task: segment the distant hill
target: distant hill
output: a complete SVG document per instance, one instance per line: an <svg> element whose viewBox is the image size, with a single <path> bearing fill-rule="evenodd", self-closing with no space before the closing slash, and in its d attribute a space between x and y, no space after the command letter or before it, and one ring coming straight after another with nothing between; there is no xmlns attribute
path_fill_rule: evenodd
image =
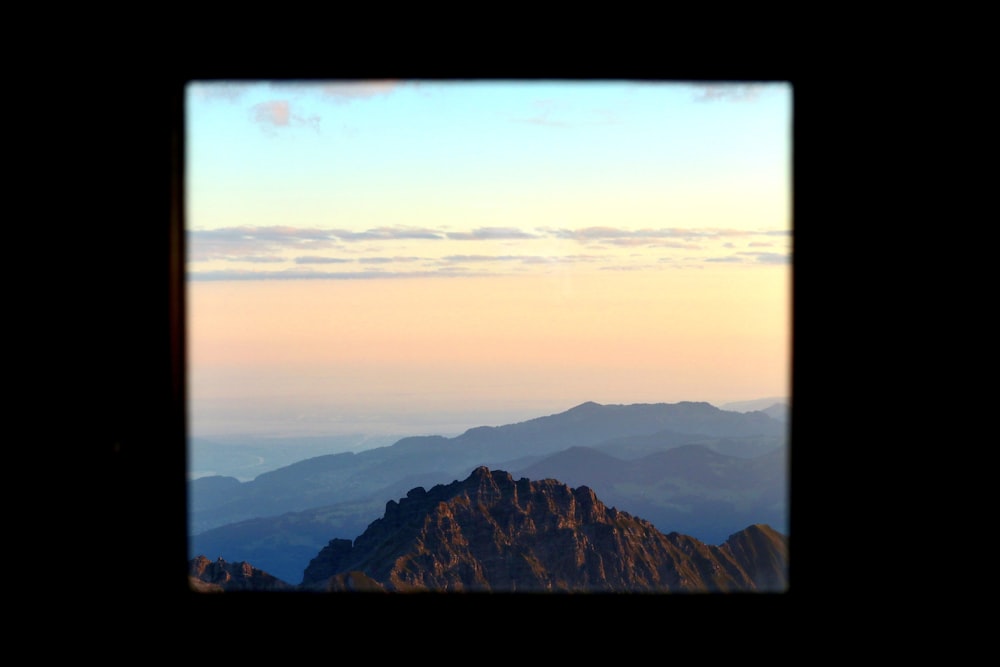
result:
<svg viewBox="0 0 1000 667"><path fill-rule="evenodd" d="M764 413L776 420L787 423L791 402L787 397L772 397L766 398L737 402L732 402L721 405L720 409L727 411L732 411L744 413L748 412L759 411Z"/></svg>
<svg viewBox="0 0 1000 667"><path fill-rule="evenodd" d="M562 413L499 427L479 426L455 437L423 436L404 438L392 445L363 451L314 457L263 474L237 486L221 484L216 477L202 477L189 483L191 533L196 534L230 523L367 498L389 489L403 494L409 488L463 477L478 465L511 467L511 462L544 456L574 446L595 446L614 439L655 434L659 432L729 438L767 437L780 439L786 436L786 425L760 412L740 413L721 410L707 403L604 405L588 402Z"/></svg>
<svg viewBox="0 0 1000 667"><path fill-rule="evenodd" d="M787 448L782 446L754 458L743 458L724 455L703 445L690 444L659 451L631 461L617 459L595 449L577 447L555 454L536 464L517 470L513 474L533 479L554 478L574 486L585 485L593 489L607 503L643 517L663 531L675 531L694 536L706 543L720 544L732 533L751 523L766 523L785 533L789 532L788 509L788 465Z"/></svg>
<svg viewBox="0 0 1000 667"><path fill-rule="evenodd" d="M707 404L604 406L589 402L565 413L506 427L479 427L453 439L436 436L404 439L379 451L332 455L305 460L242 484L233 479L205 478L194 481L192 494L205 502L193 504L190 552L251 562L283 580L298 584L309 559L332 538L352 539L380 516L387 498L403 497L410 488L433 486L464 478L477 466L468 460L503 468L533 479L549 477L574 485L587 485L617 508L644 517L664 532L679 531L707 543L720 544L733 532L753 523L765 523L787 533L787 439L784 426L761 413L747 415L719 410ZM224 524L197 531L205 506ZM668 451L693 446L699 453L666 455ZM506 462L495 463L508 450L519 456ZM678 428L699 428L702 433L680 432ZM448 449L460 451L449 464Z"/></svg>
<svg viewBox="0 0 1000 667"><path fill-rule="evenodd" d="M599 592L610 593L641 592L784 592L788 587L788 538L766 525L755 524L733 534L722 546L709 546L687 535L659 532L649 522L607 506L586 486L574 488L553 479L515 481L508 472L479 467L467 479L429 489L413 488L399 502L388 501L384 515L353 541L334 538L311 560L298 591L473 592ZM230 591L228 582L200 577L195 571L208 571L208 558L193 559L192 576ZM259 574L256 580L269 587L274 583ZM253 569L244 563L240 571L253 574Z"/></svg>
<svg viewBox="0 0 1000 667"><path fill-rule="evenodd" d="M790 405L790 400L786 397L782 397L768 397L744 401L730 402L720 405L719 408L726 411L747 412L764 410L776 404L785 405Z"/></svg>

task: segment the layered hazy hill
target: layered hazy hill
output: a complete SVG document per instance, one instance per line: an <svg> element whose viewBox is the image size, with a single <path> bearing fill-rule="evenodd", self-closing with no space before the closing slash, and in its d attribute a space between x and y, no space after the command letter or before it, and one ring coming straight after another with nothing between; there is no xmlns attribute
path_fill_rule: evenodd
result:
<svg viewBox="0 0 1000 667"><path fill-rule="evenodd" d="M788 588L788 538L766 525L754 524L730 536L721 546L713 546L677 532L661 533L650 522L604 504L586 485L575 488L553 479L515 481L508 472L478 467L464 481L411 489L403 499L386 503L384 514L354 540L332 539L309 563L297 591L468 592L601 592L605 593L782 592ZM228 569L245 575L228 581L202 576L212 563L201 556L191 561L193 588L211 585L217 590L247 590L247 581L258 581L264 590L285 590L244 562Z"/></svg>
<svg viewBox="0 0 1000 667"><path fill-rule="evenodd" d="M377 494L390 487L403 494L417 482L427 484L466 475L477 465L521 467L546 455L574 446L595 446L614 439L663 433L709 436L727 438L754 436L784 438L786 425L761 412L742 413L721 410L707 403L605 405L589 402L561 413L506 426L473 428L456 437L430 436L406 437L388 447L314 457L263 474L248 482L208 475L190 483L191 527L193 534L244 519L275 515ZM520 460L519 466L509 465Z"/></svg>
<svg viewBox="0 0 1000 667"><path fill-rule="evenodd" d="M787 426L761 411L741 412L721 410L706 403L607 405L586 403L565 412L512 425L474 428L455 438L432 436L405 438L390 446L353 454L336 454L308 459L242 483L233 478L205 477L190 484L191 552L250 562L284 580L298 583L310 558L332 538L351 540L381 515L387 498L398 498L417 486L427 488L467 477L477 466L501 468L531 479L551 478L591 488L607 502L653 523L660 532L679 532L716 545L746 526L763 522L787 534Z"/></svg>

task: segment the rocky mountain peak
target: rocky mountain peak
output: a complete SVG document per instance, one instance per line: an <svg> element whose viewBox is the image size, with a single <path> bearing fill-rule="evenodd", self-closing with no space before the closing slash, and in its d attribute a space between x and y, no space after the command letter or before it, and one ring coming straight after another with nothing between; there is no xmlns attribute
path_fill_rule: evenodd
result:
<svg viewBox="0 0 1000 667"><path fill-rule="evenodd" d="M466 479L426 490L417 486L398 501L388 501L384 517L371 523L366 531L353 542L333 539L306 567L302 588L327 591L342 585L344 573L359 573L390 591L552 591L645 592L706 591L749 591L780 588L788 582L782 578L788 552L781 552L781 536L771 531L752 534L728 547L708 546L684 535L659 533L651 523L604 505L592 490L584 485L574 489L556 480L515 480L508 472L479 466ZM766 569L766 576L759 576L754 567Z"/></svg>
<svg viewBox="0 0 1000 667"><path fill-rule="evenodd" d="M230 563L220 558L213 562L202 554L189 562L189 576L193 582L192 587L198 590L205 590L204 584L226 591L252 590L256 591L267 590L271 591L292 590L293 586L243 561Z"/></svg>

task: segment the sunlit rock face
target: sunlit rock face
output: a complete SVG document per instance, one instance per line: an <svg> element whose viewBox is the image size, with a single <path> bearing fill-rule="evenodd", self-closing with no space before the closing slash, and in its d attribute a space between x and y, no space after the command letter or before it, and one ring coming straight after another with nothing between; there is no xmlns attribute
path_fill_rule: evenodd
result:
<svg viewBox="0 0 1000 667"><path fill-rule="evenodd" d="M351 544L348 540L333 540L308 566L301 586L315 590L335 590L344 585L344 573L361 573L389 591L496 592L690 592L783 591L787 586L787 538L766 526L756 525L734 535L723 546L711 546L679 533L662 534L649 522L604 505L586 485L574 489L555 480L514 480L509 473L479 467L466 479L426 490L418 486L398 502L388 501L384 515Z"/></svg>
<svg viewBox="0 0 1000 667"><path fill-rule="evenodd" d="M293 586L262 571L245 562L230 563L220 558L213 562L203 555L189 561L189 575L192 580L192 589L198 591L281 591L294 590Z"/></svg>

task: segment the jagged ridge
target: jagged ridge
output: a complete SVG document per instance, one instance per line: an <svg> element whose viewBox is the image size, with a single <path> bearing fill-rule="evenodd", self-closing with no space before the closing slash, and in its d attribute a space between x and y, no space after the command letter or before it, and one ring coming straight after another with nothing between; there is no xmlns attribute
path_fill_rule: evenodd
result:
<svg viewBox="0 0 1000 667"><path fill-rule="evenodd" d="M686 535L660 533L651 523L604 505L586 485L575 489L555 480L514 480L508 472L479 467L465 480L433 487L430 491L415 487L400 502L388 501L385 514L353 542L335 538L306 567L301 590L341 590L344 573L362 573L389 591L576 592L690 592L783 591L787 586L787 539L766 525L756 525L734 535L722 546L710 546Z"/></svg>
<svg viewBox="0 0 1000 667"><path fill-rule="evenodd" d="M229 563L220 558L213 562L202 554L189 562L189 580L192 589L201 592L240 591L293 591L295 587L245 562Z"/></svg>

